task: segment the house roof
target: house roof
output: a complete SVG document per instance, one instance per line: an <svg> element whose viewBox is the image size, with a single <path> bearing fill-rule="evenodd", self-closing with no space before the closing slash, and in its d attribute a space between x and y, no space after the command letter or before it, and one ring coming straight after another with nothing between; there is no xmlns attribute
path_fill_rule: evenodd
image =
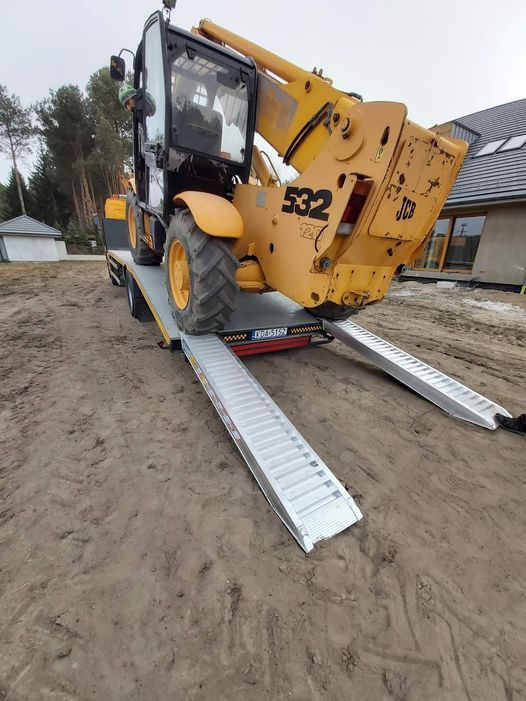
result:
<svg viewBox="0 0 526 701"><path fill-rule="evenodd" d="M526 135L526 98L491 108L453 120L454 126L452 136L469 140L469 148L464 162L446 203L446 207L512 199L526 198L526 144L520 149L498 152L478 157L474 156L487 144L494 141L508 139L513 136Z"/></svg>
<svg viewBox="0 0 526 701"><path fill-rule="evenodd" d="M0 223L0 234L27 236L36 236L53 237L57 238L61 236L61 232L54 228L36 220L26 215L22 215L4 222Z"/></svg>

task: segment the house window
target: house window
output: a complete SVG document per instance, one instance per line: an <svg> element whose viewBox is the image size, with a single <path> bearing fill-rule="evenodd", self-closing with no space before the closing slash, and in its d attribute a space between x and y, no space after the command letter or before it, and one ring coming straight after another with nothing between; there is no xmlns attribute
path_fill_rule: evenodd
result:
<svg viewBox="0 0 526 701"><path fill-rule="evenodd" d="M496 152L498 148L505 143L506 139L502 139L490 142L484 146L481 150L476 153L473 157L478 157L492 154Z"/></svg>
<svg viewBox="0 0 526 701"><path fill-rule="evenodd" d="M485 220L485 215L472 215L438 219L429 237L420 257L415 261L414 268L417 269L452 272L453 271L468 272L472 270Z"/></svg>
<svg viewBox="0 0 526 701"><path fill-rule="evenodd" d="M487 144L479 151L475 153L473 157L483 156L493 154L498 151L499 153L519 149L526 143L526 135L519 135L512 137L493 141Z"/></svg>
<svg viewBox="0 0 526 701"><path fill-rule="evenodd" d="M449 270L471 271L472 270L481 235L485 220L485 216L471 216L467 217L459 217L455 219L453 228L448 245L447 251L443 268Z"/></svg>
<svg viewBox="0 0 526 701"><path fill-rule="evenodd" d="M526 143L526 135L521 135L512 137L499 149L499 153L501 152L519 149Z"/></svg>
<svg viewBox="0 0 526 701"><path fill-rule="evenodd" d="M202 84L197 84L196 91L193 98L193 102L199 105L207 106L208 99L206 87Z"/></svg>
<svg viewBox="0 0 526 701"><path fill-rule="evenodd" d="M448 235L450 223L450 219L438 219L427 242L421 257L415 261L415 267L425 269L439 269Z"/></svg>

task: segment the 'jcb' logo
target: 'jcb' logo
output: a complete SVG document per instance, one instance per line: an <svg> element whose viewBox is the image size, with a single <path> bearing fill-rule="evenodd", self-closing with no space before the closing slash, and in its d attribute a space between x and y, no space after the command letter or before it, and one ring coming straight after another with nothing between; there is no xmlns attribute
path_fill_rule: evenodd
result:
<svg viewBox="0 0 526 701"><path fill-rule="evenodd" d="M409 219L413 217L416 207L416 203L412 200L404 196L400 208L396 214L396 219L397 221Z"/></svg>

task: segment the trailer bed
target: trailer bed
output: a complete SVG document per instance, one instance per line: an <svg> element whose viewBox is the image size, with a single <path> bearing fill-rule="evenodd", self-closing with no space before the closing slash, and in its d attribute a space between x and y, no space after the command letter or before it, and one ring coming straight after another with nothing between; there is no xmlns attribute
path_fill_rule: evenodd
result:
<svg viewBox="0 0 526 701"><path fill-rule="evenodd" d="M314 336L316 342L328 341L329 337L324 331L322 322L311 315L300 306L278 292L272 292L264 294L252 294L239 292L237 307L231 318L227 328L218 334L228 344L237 348L237 354L246 354L247 349L261 352L307 345ZM157 266L140 266L135 264L129 250L107 250L107 258L110 266L115 263L113 275L115 280L120 280L117 266L122 266L131 273L139 286L147 304L161 331L166 342L172 350L180 349L181 333L173 317L169 303L164 278L164 268Z"/></svg>

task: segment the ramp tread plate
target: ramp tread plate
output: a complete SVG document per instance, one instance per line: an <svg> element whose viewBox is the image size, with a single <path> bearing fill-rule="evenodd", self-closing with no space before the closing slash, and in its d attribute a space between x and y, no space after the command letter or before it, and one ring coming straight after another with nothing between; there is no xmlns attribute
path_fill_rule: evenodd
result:
<svg viewBox="0 0 526 701"><path fill-rule="evenodd" d="M272 507L304 550L309 553L317 542L335 535L358 521L362 516L358 506L329 469L227 345L217 336L181 336L184 351L244 458ZM298 470L305 483L305 489L301 491L301 481L289 477ZM247 416L247 407L253 413L257 407L260 413ZM232 384L234 376L238 381Z"/></svg>
<svg viewBox="0 0 526 701"><path fill-rule="evenodd" d="M349 320L337 321L323 320L325 330L340 341L361 353L379 367L415 391L453 416L492 430L499 426L495 416L498 413L508 416L512 416L506 409L429 365L421 361Z"/></svg>

